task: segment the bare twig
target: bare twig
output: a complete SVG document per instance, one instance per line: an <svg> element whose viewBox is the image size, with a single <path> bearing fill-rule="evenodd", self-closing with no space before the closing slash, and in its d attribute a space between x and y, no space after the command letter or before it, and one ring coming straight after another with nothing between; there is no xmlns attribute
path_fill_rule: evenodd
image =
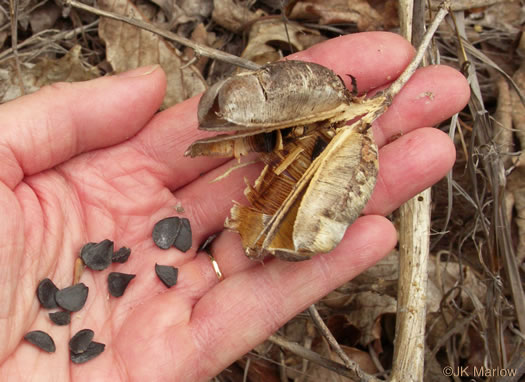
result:
<svg viewBox="0 0 525 382"><path fill-rule="evenodd" d="M64 5L74 7L97 15L129 24L156 34L165 38L171 41L177 42L194 50L197 55L203 56L222 61L241 67L252 70L260 69L260 66L250 61L237 56L196 43L193 41L163 29L154 26L148 23L132 18L124 16L111 12L98 9L87 5L75 0L66 0Z"/></svg>
<svg viewBox="0 0 525 382"><path fill-rule="evenodd" d="M34 44L32 47L36 49L40 47L51 43L51 42L70 39L76 35L90 30L89 29L98 25L98 19L89 24L71 30L58 32L49 36L47 35L56 31L51 29L46 30L36 33L29 38L17 45L18 50ZM10 48L0 52L0 63L5 60L10 58L10 55L14 53L13 48Z"/></svg>
<svg viewBox="0 0 525 382"><path fill-rule="evenodd" d="M343 365L321 356L315 352L305 348L295 342L291 342L280 336L276 335L273 335L268 338L269 341L295 354L330 370L336 373L349 378L357 379L362 382L380 382L380 380L371 375L359 370L350 370Z"/></svg>
<svg viewBox="0 0 525 382"><path fill-rule="evenodd" d="M344 363L346 367L350 369L355 370L359 369L359 365L355 362L349 359L347 355L340 346L339 344L324 322L316 308L314 303L307 309L313 321L321 333L328 342L332 348L341 359Z"/></svg>

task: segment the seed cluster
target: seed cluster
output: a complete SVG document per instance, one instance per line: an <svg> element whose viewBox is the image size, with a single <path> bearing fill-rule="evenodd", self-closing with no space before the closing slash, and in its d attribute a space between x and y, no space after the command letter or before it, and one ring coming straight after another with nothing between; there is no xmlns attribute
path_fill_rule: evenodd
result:
<svg viewBox="0 0 525 382"><path fill-rule="evenodd" d="M41 306L46 309L62 308L63 310L49 313L49 318L55 325L62 326L69 325L71 321L71 312L77 312L83 308L87 300L89 289L85 284L80 283L60 289L48 278L44 278L38 285L36 294ZM191 248L192 236L190 222L187 218L172 217L160 220L153 229L153 239L156 245L164 249L168 249L172 246L184 252ZM91 242L84 245L80 252L80 257L84 265L93 270L98 271L106 269L113 263L126 263L132 251L127 247L123 247L114 252L114 243L109 238L97 243ZM73 363L80 364L88 361L96 357L104 351L105 344L93 341L94 333L91 329L82 329L73 336L69 342L70 358ZM115 297L121 297L131 281L136 275L117 272L109 272L107 279L109 293ZM49 353L55 352L56 346L50 335L40 330L36 330L27 333L24 337L28 342ZM176 284L178 275L178 269L172 266L155 264L155 273L165 286L170 288Z"/></svg>
<svg viewBox="0 0 525 382"><path fill-rule="evenodd" d="M154 243L161 249L168 249L173 246L183 252L185 252L191 248L192 240L192 235L190 223L187 218L171 217L163 219L156 223L153 229L152 235Z"/></svg>
<svg viewBox="0 0 525 382"><path fill-rule="evenodd" d="M75 334L69 341L70 358L73 363L79 364L84 363L94 358L103 352L105 348L105 344L93 341L94 333L91 329L82 329Z"/></svg>

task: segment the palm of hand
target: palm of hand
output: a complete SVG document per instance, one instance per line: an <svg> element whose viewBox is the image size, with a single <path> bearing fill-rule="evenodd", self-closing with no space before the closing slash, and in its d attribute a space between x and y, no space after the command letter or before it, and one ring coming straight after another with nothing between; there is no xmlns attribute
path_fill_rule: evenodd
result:
<svg viewBox="0 0 525 382"><path fill-rule="evenodd" d="M119 98L111 105L86 106L74 112L88 121L74 119L48 121L48 137L38 133L30 135L42 154L27 149L27 142L11 150L18 164L5 172L0 185L1 215L9 217L8 224L0 227L3 269L0 273L1 292L0 337L6 345L0 353L0 378L23 380L25 375L38 376L39 380L173 380L203 380L211 377L261 341L299 311L375 262L395 244L395 233L390 223L376 214L387 213L413 194L439 179L451 165L453 150L437 132L423 129L384 147L380 154L383 168L396 161L393 173L381 175L372 201L364 212L369 215L358 220L347 233L354 240L347 240L330 255L322 255L304 263L288 263L271 259L264 265L244 259L237 237L224 233L214 246L214 254L227 279L219 283L205 254L195 254L195 248L206 236L219 230L233 200L242 200L243 176L254 177L259 169L251 168L231 176L227 181L212 185L208 182L230 166L220 161L205 159L181 159L183 150L194 139L196 98L160 114L148 121L162 99L163 72L158 70L144 77L102 79L93 87L77 85L77 90L66 86L46 91L58 99L52 102L72 102L66 93L76 94L77 100L102 98L108 88ZM45 311L40 309L34 292L39 281L49 276L60 289L72 283L74 261L83 243L105 239L114 240L116 247L127 246L133 249L127 264L115 264L103 272L86 271L81 279L90 289L87 304L80 312L73 314L70 327L58 327L51 324ZM374 127L379 146L384 145L389 136L437 122L461 107L468 92L455 74L445 69L461 99L436 102L431 106L443 114L436 117L421 116L408 126L396 122L414 111L402 104L383 127ZM191 220L194 237L192 249L186 255L174 249L163 251L153 245L151 233L154 223L165 216L185 215ZM66 344L75 332L84 328L94 329L96 341L106 343L106 352L85 365L71 365ZM42 353L20 339L28 330L46 330L55 340L57 352L52 355ZM111 271L137 274L122 298L108 297L106 276ZM392 51L405 50L405 56L389 63L392 67L380 71L395 74L406 65L410 49L399 38L386 34L369 34L368 38L389 41ZM167 290L154 274L154 263L174 265L180 269L178 285ZM413 140L430 142L433 152L427 147L419 152L429 156L411 167L405 180L397 178L407 164L406 151L415 150ZM326 43L311 51L310 57L338 71L351 70L352 63L333 64L322 50L341 51ZM372 70L361 75L365 90L382 85L385 80ZM363 44L363 55L371 56L373 49L369 40L354 37L331 44ZM77 129L69 136L51 129L58 121ZM40 92L19 102L38 104L47 94ZM450 94L442 77L433 94ZM411 93L417 94L429 84L420 80ZM448 161L430 165L436 157L448 157ZM128 94L131 80L138 94ZM186 212L178 214L174 208L180 204ZM1 112L18 108L14 102ZM129 104L141 104L131 111ZM89 116L96 109L99 116Z"/></svg>

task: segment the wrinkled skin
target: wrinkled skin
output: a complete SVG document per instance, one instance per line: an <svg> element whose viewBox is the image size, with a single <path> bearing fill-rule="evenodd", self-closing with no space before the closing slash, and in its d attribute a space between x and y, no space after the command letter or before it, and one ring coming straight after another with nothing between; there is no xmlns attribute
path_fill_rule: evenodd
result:
<svg viewBox="0 0 525 382"><path fill-rule="evenodd" d="M226 278L219 282L205 253L195 254L198 244L221 227L234 199L242 202L243 176L253 180L261 167L256 165L235 172L222 182L209 183L232 165L226 159L184 158L182 153L191 142L206 135L196 130L197 97L155 115L165 92L165 75L161 69L148 67L119 76L103 78L83 83L54 85L0 106L0 232L0 380L76 381L99 380L203 381L212 377L263 340L300 311L379 260L396 245L396 231L384 216L415 194L436 182L450 169L456 157L453 144L444 133L430 127L463 108L470 92L461 74L447 67L430 67L418 71L387 112L372 128L380 150L380 171L377 186L362 216L349 228L342 243L333 252L296 264L269 258L264 265L245 258L236 234L224 232L213 245L213 252ZM361 92L381 87L399 75L414 54L412 48L400 37L386 33L366 33L334 39L297 54L293 58L316 62L329 67L346 79L348 73L356 77ZM49 276L60 289L72 283L74 261L83 244L108 238L114 240L117 248L124 245L133 249L129 261L99 272L86 270L80 280L90 287L87 305L72 317L70 327L52 326L45 310L40 308L35 293L38 281ZM193 225L193 247L186 253L155 248L150 237L154 222L173 214L188 217ZM68 359L67 342L72 335L84 327L95 331L95 341L106 343L105 353L83 365L73 365ZM122 298L108 297L106 278L110 271L137 274ZM38 329L46 331L54 338L58 350L53 354L43 353L23 340L24 333ZM179 267L179 283L169 290L155 277L154 263ZM177 213L176 206L184 208L184 213Z"/></svg>

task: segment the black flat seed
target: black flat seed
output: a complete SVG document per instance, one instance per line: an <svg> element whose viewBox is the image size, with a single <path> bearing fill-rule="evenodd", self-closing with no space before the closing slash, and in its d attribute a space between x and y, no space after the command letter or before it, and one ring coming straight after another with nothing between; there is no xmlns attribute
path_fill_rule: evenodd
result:
<svg viewBox="0 0 525 382"><path fill-rule="evenodd" d="M107 268L112 263L113 249L114 242L107 239L97 243L89 243L84 246L81 251L81 257L85 264L90 268L94 270L102 270Z"/></svg>
<svg viewBox="0 0 525 382"><path fill-rule="evenodd" d="M125 263L128 259L131 253L131 249L130 249L126 247L122 247L117 251L113 253L112 258L112 262Z"/></svg>
<svg viewBox="0 0 525 382"><path fill-rule="evenodd" d="M59 306L66 310L71 311L77 311L81 309L84 305L86 301L88 294L89 288L82 283L80 283L60 290L56 294L56 301Z"/></svg>
<svg viewBox="0 0 525 382"><path fill-rule="evenodd" d="M218 235L218 233L214 233L206 238L204 242L198 247L197 252L198 253L202 251L204 251L208 254L211 255L211 245Z"/></svg>
<svg viewBox="0 0 525 382"><path fill-rule="evenodd" d="M68 325L70 322L70 312L66 311L59 311L55 312L50 312L49 315L51 321L57 325L61 326Z"/></svg>
<svg viewBox="0 0 525 382"><path fill-rule="evenodd" d="M136 275L132 274L128 274L116 272L113 272L108 275L108 289L111 295L115 297L119 297L122 296L129 283Z"/></svg>
<svg viewBox="0 0 525 382"><path fill-rule="evenodd" d="M178 276L178 269L172 266L162 265L155 264L155 272L159 279L169 288L174 285L176 284Z"/></svg>
<svg viewBox="0 0 525 382"><path fill-rule="evenodd" d="M96 357L103 352L105 348L105 344L99 343L94 341L89 343L87 350L82 353L76 354L70 351L70 358L73 363L78 364L84 363Z"/></svg>
<svg viewBox="0 0 525 382"><path fill-rule="evenodd" d="M185 252L191 248L192 242L192 233L190 223L187 218L181 218L180 231L173 245L178 249L183 252Z"/></svg>
<svg viewBox="0 0 525 382"><path fill-rule="evenodd" d="M46 278L46 279L41 280L37 288L37 296L41 304L44 308L50 309L58 307L55 298L56 293L58 289L55 285L50 279Z"/></svg>
<svg viewBox="0 0 525 382"><path fill-rule="evenodd" d="M69 348L72 353L79 354L87 351L89 345L92 341L94 336L94 332L90 329L82 329L75 334L69 341Z"/></svg>
<svg viewBox="0 0 525 382"><path fill-rule="evenodd" d="M37 329L36 331L32 331L27 333L24 337L25 340L45 351L51 353L55 352L56 348L53 339L46 333Z"/></svg>
<svg viewBox="0 0 525 382"><path fill-rule="evenodd" d="M174 243L179 234L181 228L180 219L179 217L170 217L161 220L155 224L152 234L153 240L158 247L162 249L169 249Z"/></svg>

